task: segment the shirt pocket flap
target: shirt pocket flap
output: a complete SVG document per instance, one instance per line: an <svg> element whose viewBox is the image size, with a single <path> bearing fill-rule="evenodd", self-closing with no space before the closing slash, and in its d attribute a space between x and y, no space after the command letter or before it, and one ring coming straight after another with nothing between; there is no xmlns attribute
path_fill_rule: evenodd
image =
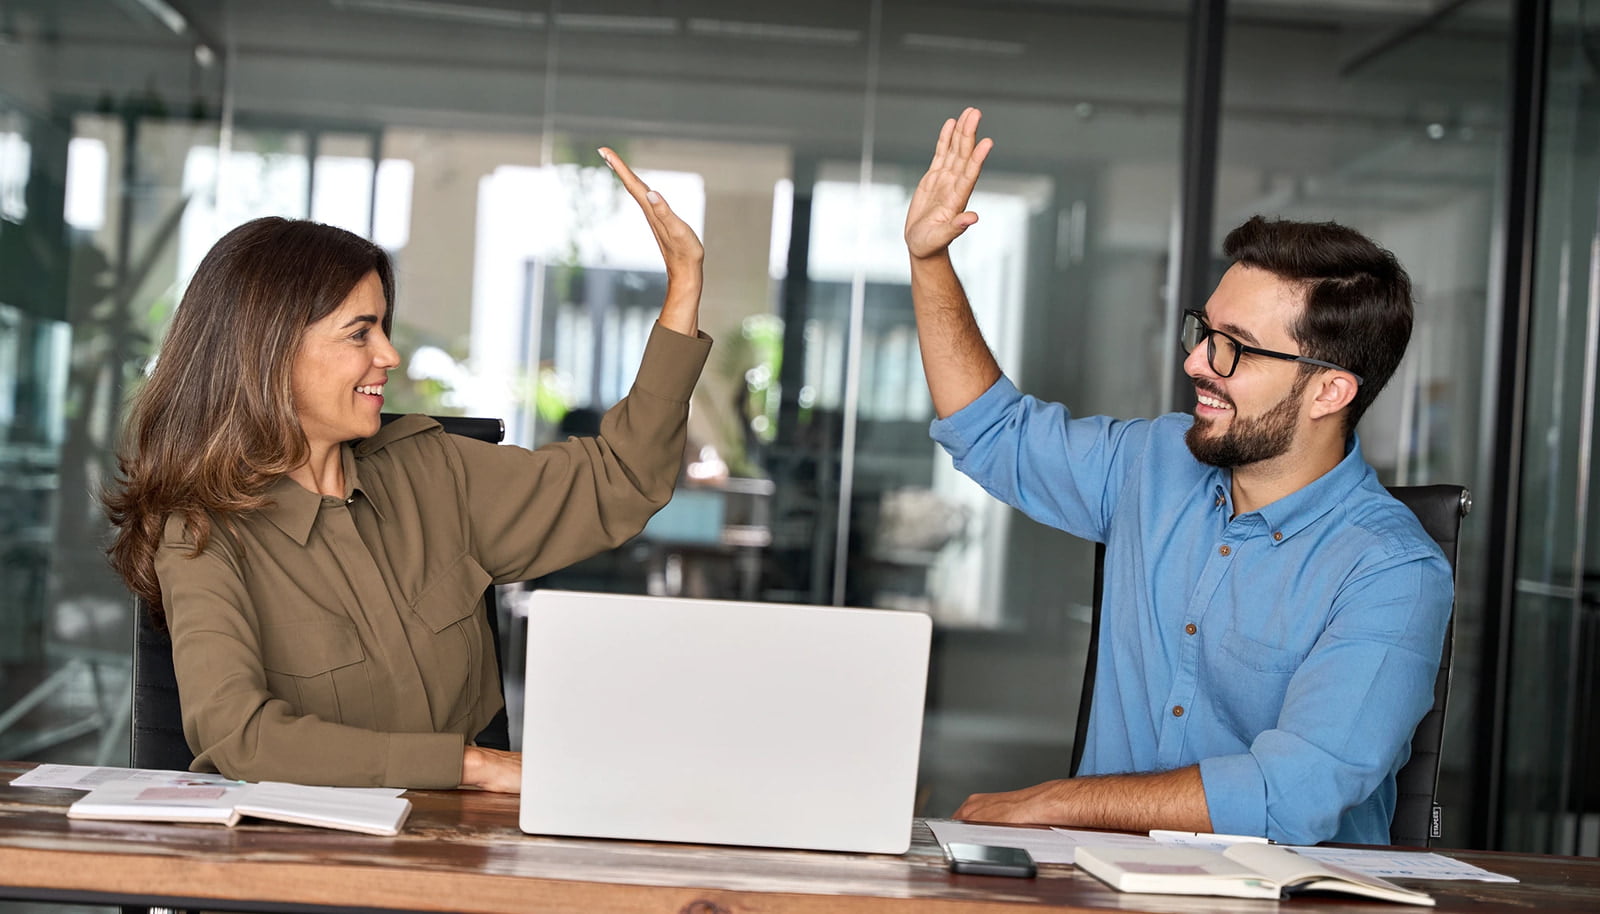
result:
<svg viewBox="0 0 1600 914"><path fill-rule="evenodd" d="M314 677L338 668L362 662L364 653L355 629L347 624L330 621L305 621L264 626L262 631L263 667L269 671L300 677Z"/></svg>
<svg viewBox="0 0 1600 914"><path fill-rule="evenodd" d="M1307 644L1304 648L1282 647L1264 642L1239 630L1230 630L1225 633L1222 640L1223 649L1237 662L1249 669L1266 673L1292 673L1298 670L1308 656L1311 645Z"/></svg>
<svg viewBox="0 0 1600 914"><path fill-rule="evenodd" d="M472 617L481 611L484 592L492 582L492 577L469 556L464 555L457 562L435 574L427 583L413 603L413 610L435 634L464 619Z"/></svg>

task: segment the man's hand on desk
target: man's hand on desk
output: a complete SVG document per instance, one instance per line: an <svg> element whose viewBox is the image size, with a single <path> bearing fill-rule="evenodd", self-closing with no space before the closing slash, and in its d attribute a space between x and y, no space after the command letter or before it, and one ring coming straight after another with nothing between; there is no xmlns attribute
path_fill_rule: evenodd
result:
<svg viewBox="0 0 1600 914"><path fill-rule="evenodd" d="M467 746L464 751L461 786L477 788L493 792L520 793L521 777L521 753L471 746Z"/></svg>
<svg viewBox="0 0 1600 914"><path fill-rule="evenodd" d="M1012 824L1079 824L1064 820L1057 821L1065 812L1061 807L1060 796L1067 792L1067 779L1041 783L1029 788L999 793L981 793L970 795L955 812L953 818L967 821Z"/></svg>
<svg viewBox="0 0 1600 914"><path fill-rule="evenodd" d="M971 795L954 813L953 819L1008 824L1041 824L1143 831L1159 828L1199 832L1212 832L1211 820L1198 765L1171 771L1146 774L1114 775L1052 780L1032 787L1001 793Z"/></svg>

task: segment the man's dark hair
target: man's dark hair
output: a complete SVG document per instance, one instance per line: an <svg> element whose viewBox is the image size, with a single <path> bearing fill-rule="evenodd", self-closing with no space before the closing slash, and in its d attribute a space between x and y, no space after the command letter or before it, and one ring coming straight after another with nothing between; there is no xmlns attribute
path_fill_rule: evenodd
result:
<svg viewBox="0 0 1600 914"><path fill-rule="evenodd" d="M1316 223L1266 219L1258 214L1228 234L1223 245L1224 253L1236 263L1267 271L1302 288L1306 302L1300 318L1289 325L1288 332L1301 348L1301 354L1338 365L1362 377L1363 382L1346 411L1345 431L1349 433L1391 377L1404 354L1413 326L1413 300L1410 279L1393 254L1353 229L1332 222ZM1304 364L1302 370L1318 370Z"/></svg>

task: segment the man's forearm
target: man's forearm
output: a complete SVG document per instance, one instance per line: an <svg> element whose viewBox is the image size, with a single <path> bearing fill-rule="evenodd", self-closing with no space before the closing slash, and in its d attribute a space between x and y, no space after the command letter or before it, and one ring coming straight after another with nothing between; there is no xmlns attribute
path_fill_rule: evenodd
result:
<svg viewBox="0 0 1600 914"><path fill-rule="evenodd" d="M1199 768L1192 766L1171 771L1147 774L1113 775L1072 779L1066 782L1066 807L1075 825L1142 831L1158 828L1203 832L1211 831L1211 821Z"/></svg>
<svg viewBox="0 0 1600 914"><path fill-rule="evenodd" d="M911 259L911 286L924 371L937 416L947 417L970 403L992 386L1001 372L978 327L967 298L945 250L933 256Z"/></svg>
<svg viewBox="0 0 1600 914"><path fill-rule="evenodd" d="M976 821L1073 826L1142 831L1160 828L1200 832L1212 831L1211 820L1198 765L1170 771L1146 774L1109 775L1058 780L1007 793L972 795L956 812L954 817Z"/></svg>

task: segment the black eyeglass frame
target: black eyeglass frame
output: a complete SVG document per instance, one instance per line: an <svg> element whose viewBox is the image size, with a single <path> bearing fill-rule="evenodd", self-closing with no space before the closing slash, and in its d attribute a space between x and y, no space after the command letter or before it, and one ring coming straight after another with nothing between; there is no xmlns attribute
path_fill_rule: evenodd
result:
<svg viewBox="0 0 1600 914"><path fill-rule="evenodd" d="M1247 353L1307 364L1350 374L1359 386L1365 382L1361 375L1333 363L1304 356L1261 348L1244 344L1232 335L1210 326L1201 310L1187 308L1184 313L1184 323L1180 328L1180 345L1187 355L1202 342L1206 343L1208 365L1221 377L1231 377L1236 370L1242 354ZM1235 353L1233 363L1225 372L1216 364L1216 348L1212 338L1217 335L1226 338L1233 345ZM1191 347L1187 341L1187 327L1190 319L1194 320L1202 333Z"/></svg>

